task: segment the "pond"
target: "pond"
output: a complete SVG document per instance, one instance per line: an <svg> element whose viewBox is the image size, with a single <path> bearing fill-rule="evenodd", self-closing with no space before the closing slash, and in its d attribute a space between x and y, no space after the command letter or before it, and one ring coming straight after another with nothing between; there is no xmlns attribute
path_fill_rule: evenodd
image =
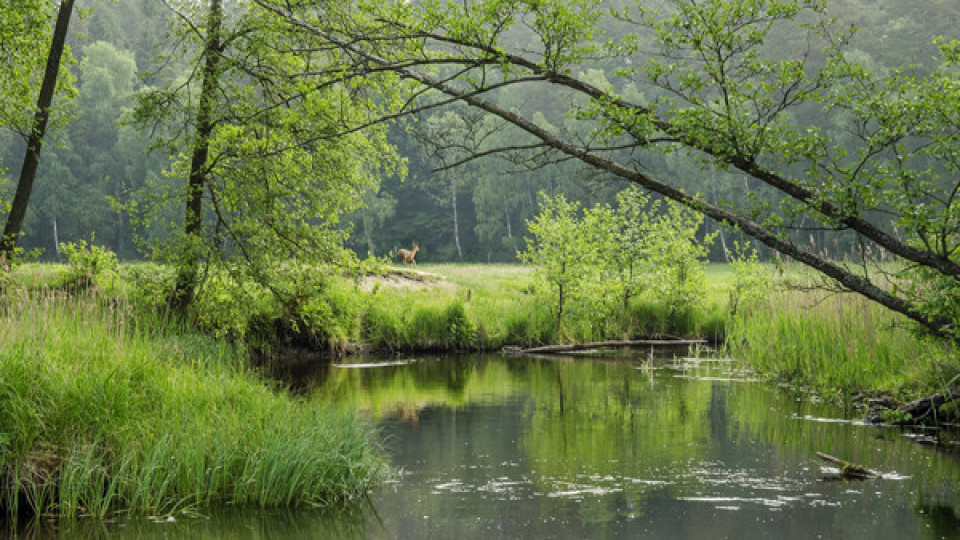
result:
<svg viewBox="0 0 960 540"><path fill-rule="evenodd" d="M955 436L862 425L834 406L755 381L730 361L690 358L682 351L657 358L647 352L619 353L614 357L536 358L481 355L450 358L416 357L379 363L368 358L332 366L312 375L303 391L313 399L329 400L337 407L360 411L379 426L379 435L398 473L365 501L336 511L220 512L210 516L96 525L102 536L170 537L355 538L862 538L960 538L960 453ZM840 481L829 464L815 457L818 450L878 471L882 477L864 481ZM90 534L90 524L65 525L59 535Z"/></svg>

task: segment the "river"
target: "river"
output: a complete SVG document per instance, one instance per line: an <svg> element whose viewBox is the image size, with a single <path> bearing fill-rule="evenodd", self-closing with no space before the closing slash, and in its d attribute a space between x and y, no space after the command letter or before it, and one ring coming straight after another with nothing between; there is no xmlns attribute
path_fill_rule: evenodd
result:
<svg viewBox="0 0 960 540"><path fill-rule="evenodd" d="M76 534L147 538L435 538L439 539L554 538L711 538L846 539L960 538L960 446L955 433L916 432L862 425L855 416L831 404L756 381L732 362L710 358L689 358L686 350L657 356L644 351L605 356L536 358L477 355L457 357L413 357L383 361L360 359L333 365L309 376L299 390L312 399L328 400L333 406L359 412L372 421L397 473L367 499L342 509L315 511L218 511L208 515L100 524L61 524L58 537ZM862 481L837 480L835 470L815 456L818 450L878 471L880 478Z"/></svg>

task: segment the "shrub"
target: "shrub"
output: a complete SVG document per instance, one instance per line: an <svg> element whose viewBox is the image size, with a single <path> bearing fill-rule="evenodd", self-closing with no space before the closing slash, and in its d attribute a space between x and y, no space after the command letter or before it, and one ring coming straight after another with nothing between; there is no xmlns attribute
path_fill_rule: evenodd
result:
<svg viewBox="0 0 960 540"><path fill-rule="evenodd" d="M107 248L87 243L84 239L76 243L60 243L60 251L67 260L68 266L61 279L60 286L74 290L83 290L93 286L110 289L115 285L119 263L115 254Z"/></svg>
<svg viewBox="0 0 960 540"><path fill-rule="evenodd" d="M476 348L478 344L478 338L476 326L469 318L462 302L456 299L444 310L443 319L445 326L445 348L449 349L464 350Z"/></svg>

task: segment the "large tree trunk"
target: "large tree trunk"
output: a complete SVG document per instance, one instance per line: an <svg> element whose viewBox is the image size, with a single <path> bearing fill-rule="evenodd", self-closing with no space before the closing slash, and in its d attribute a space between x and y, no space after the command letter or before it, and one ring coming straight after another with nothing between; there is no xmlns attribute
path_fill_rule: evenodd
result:
<svg viewBox="0 0 960 540"><path fill-rule="evenodd" d="M187 244L185 253L179 264L176 286L171 301L171 306L180 311L186 310L194 299L198 282L203 226L203 192L205 188L208 174L207 163L209 151L209 140L214 128L212 109L219 80L219 65L223 48L221 37L222 11L222 0L210 0L206 43L204 47L204 64L202 85L196 119L196 131L191 158L184 229Z"/></svg>
<svg viewBox="0 0 960 540"><path fill-rule="evenodd" d="M22 226L35 178L55 90L65 41L75 0L63 0L60 5L45 69L33 122L27 143L27 147L16 191L0 243L0 252L7 261L12 257L22 230Z"/></svg>

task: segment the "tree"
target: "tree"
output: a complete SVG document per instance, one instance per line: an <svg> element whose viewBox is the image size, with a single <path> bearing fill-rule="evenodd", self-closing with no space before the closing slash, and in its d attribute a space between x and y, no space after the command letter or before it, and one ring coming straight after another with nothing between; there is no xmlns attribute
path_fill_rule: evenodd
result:
<svg viewBox="0 0 960 540"><path fill-rule="evenodd" d="M624 221L621 225L622 230L639 230L641 239L639 263L644 271L642 278L660 300L669 303L672 312L681 312L691 307L704 297L706 290L704 263L715 234L708 234L699 242L696 237L704 222L703 215L672 200L656 200L645 207L637 220Z"/></svg>
<svg viewBox="0 0 960 540"><path fill-rule="evenodd" d="M573 159L653 191L750 235L769 247L823 273L839 288L854 291L912 319L934 334L960 338L960 305L953 291L960 290L958 189L956 151L960 141L949 135L960 114L955 88L960 81L944 42L942 68L925 77L894 69L888 75L871 73L843 55L853 35L848 25L832 23L823 0L662 0L604 10L598 0L553 0L379 5L346 23L319 17L310 2L298 3L295 10L269 0L255 0L298 30L318 36L352 54L356 61L349 73L392 71L416 86L417 94L431 97L423 106L434 108L437 102L464 102L508 123L523 134L501 152L523 148L563 160ZM637 149L673 150L686 147L703 164L748 175L761 197L715 203L693 191L682 190L673 178L656 176L635 159ZM531 111L503 106L509 88L537 85L543 95L566 96L577 130L549 130L536 122ZM809 231L827 230L852 236L858 260L850 264L834 260L806 242ZM907 271L890 277L868 262L880 250ZM610 85L601 86L577 75L582 66L604 65ZM851 134L846 140L833 142L827 133L832 128ZM530 39L511 47L517 33Z"/></svg>
<svg viewBox="0 0 960 540"><path fill-rule="evenodd" d="M0 256L8 260L13 256L22 227L33 186L50 115L61 67L61 60L64 54L64 47L75 0L61 0L47 58L46 65L32 123L27 140L27 147L15 193L0 242Z"/></svg>
<svg viewBox="0 0 960 540"><path fill-rule="evenodd" d="M194 121L195 134L191 143L191 153L187 184L184 232L185 247L182 258L179 262L177 276L171 303L174 308L184 312L192 303L195 295L201 258L203 218L203 196L209 177L208 160L215 121L213 117L214 102L223 75L221 63L226 44L221 36L223 21L222 0L210 0L207 16L206 34L201 55L203 65L201 73L200 90Z"/></svg>
<svg viewBox="0 0 960 540"><path fill-rule="evenodd" d="M590 269L595 266L597 251L590 243L590 236L580 222L579 205L568 201L562 195L554 199L547 199L542 202L540 215L528 223L528 228L535 239L527 239L527 249L521 255L522 259L532 265L543 280L556 290L555 302L558 334L563 326L564 311L571 295L583 282Z"/></svg>
<svg viewBox="0 0 960 540"><path fill-rule="evenodd" d="M611 251L605 258L622 286L623 307L628 309L630 299L649 286L646 276L647 270L645 263L650 242L649 233L647 208L650 198L638 188L623 190L617 197L618 201L616 212L618 226L615 232L616 238Z"/></svg>
<svg viewBox="0 0 960 540"><path fill-rule="evenodd" d="M538 215L527 223L533 238L527 238L527 249L519 255L534 267L536 273L556 294L550 297L556 308L558 333L562 330L565 320L588 324L593 338L609 338L606 322L630 313L630 300L645 292L648 298L666 307L665 311L671 315L685 312L705 298L704 264L713 235L707 235L705 241L698 241L697 237L703 223L703 215L672 201L652 200L635 187L620 192L616 209L602 202L581 211L579 204L571 202L561 195L555 198L543 197Z"/></svg>
<svg viewBox="0 0 960 540"><path fill-rule="evenodd" d="M182 25L183 40L194 48L185 49L187 74L176 73L166 84L140 92L134 117L141 125L158 127L169 135L163 143L177 155L168 176L185 182L128 203L137 224L166 229L153 251L177 268L176 286L170 304L184 312L193 304L207 269L231 270L281 295L291 294L270 274L290 259L314 264L343 262L347 254L342 250L343 232L337 228L340 217L358 208L364 194L376 187L380 175L400 167L380 125L365 129L369 114L380 118L394 105L388 92L378 92L376 86L389 76L347 82L329 73L336 53L316 45L310 35L292 33L268 20L257 6L224 5L221 0L211 0L203 9L191 2L167 3Z"/></svg>
<svg viewBox="0 0 960 540"><path fill-rule="evenodd" d="M5 82L0 89L0 127L26 132L32 115L25 117L23 112L30 110L30 105L35 99L36 90L32 82L35 69L43 62L43 43L49 38L50 32L48 25L50 5L46 0L22 0L15 9L5 9L0 12L0 77Z"/></svg>

